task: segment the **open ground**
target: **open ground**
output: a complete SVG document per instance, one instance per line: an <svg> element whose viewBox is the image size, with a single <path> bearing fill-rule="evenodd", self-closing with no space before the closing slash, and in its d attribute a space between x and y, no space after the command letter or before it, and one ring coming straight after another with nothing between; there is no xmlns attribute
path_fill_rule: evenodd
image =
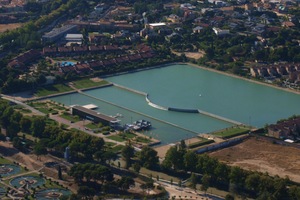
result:
<svg viewBox="0 0 300 200"><path fill-rule="evenodd" d="M0 24L0 33L4 32L8 30L12 30L18 28L22 26L22 23L13 23L11 24Z"/></svg>
<svg viewBox="0 0 300 200"><path fill-rule="evenodd" d="M263 172L267 172L271 175L277 175L283 178L287 176L293 181L300 182L300 148L291 147L272 143L272 142L259 139L254 137L250 137L250 138L239 144L213 152L208 155L215 157L229 165L238 166L245 169L255 171Z"/></svg>

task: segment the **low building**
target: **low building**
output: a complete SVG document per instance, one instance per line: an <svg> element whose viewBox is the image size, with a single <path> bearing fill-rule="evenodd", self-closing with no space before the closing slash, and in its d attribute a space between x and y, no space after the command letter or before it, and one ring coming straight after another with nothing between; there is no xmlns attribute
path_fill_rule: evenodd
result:
<svg viewBox="0 0 300 200"><path fill-rule="evenodd" d="M230 34L230 31L226 29L222 29L214 27L213 30L217 36L224 36Z"/></svg>
<svg viewBox="0 0 300 200"><path fill-rule="evenodd" d="M273 124L268 126L268 136L277 138L282 139L287 139L298 140L300 135L300 117L296 117L296 118L286 120L276 123L278 124Z"/></svg>
<svg viewBox="0 0 300 200"><path fill-rule="evenodd" d="M73 115L77 115L82 118L93 121L95 123L101 123L105 125L108 125L113 126L119 122L119 120L115 118L108 116L92 110L86 108L81 106L73 106L71 109L72 116Z"/></svg>
<svg viewBox="0 0 300 200"><path fill-rule="evenodd" d="M77 31L77 25L66 25L59 28L55 28L51 31L47 33L42 36L42 40L44 43L47 42L54 42L58 40L63 39L63 36L69 33L76 33Z"/></svg>
<svg viewBox="0 0 300 200"><path fill-rule="evenodd" d="M83 35L81 34L66 34L65 39L67 43L73 43L82 44L83 39Z"/></svg>

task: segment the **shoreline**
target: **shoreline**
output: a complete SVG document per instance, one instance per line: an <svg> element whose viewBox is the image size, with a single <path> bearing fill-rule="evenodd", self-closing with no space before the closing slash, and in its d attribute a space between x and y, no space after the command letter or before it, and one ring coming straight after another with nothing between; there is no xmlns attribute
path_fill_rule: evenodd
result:
<svg viewBox="0 0 300 200"><path fill-rule="evenodd" d="M190 66L217 73L235 78L258 84L265 86L271 87L275 89L278 89L284 91L289 92L300 95L300 91L294 90L287 88L285 88L271 84L260 81L247 78L230 73L229 72L221 71L192 63L188 62L184 63L185 62L175 62L171 63L167 63L144 68L121 72L108 75L100 76L97 77L104 78L115 76L123 75L127 74L132 73L149 70L158 68L167 67L171 65L177 64L178 65L190 65Z"/></svg>
<svg viewBox="0 0 300 200"><path fill-rule="evenodd" d="M300 95L300 91L293 90L288 88L285 88L271 84L270 84L263 82L251 79L250 79L240 76L226 72L221 71L214 69L206 67L191 63L185 63L192 66L195 67L217 73L228 76L235 78L236 78L247 81L258 84L270 87L281 90L288 92L289 92ZM180 63L183 64L185 64L184 63Z"/></svg>

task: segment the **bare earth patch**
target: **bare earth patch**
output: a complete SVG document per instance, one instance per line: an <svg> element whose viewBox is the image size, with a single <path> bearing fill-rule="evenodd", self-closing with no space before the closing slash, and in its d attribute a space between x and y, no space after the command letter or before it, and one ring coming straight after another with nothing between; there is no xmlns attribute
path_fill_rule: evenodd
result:
<svg viewBox="0 0 300 200"><path fill-rule="evenodd" d="M95 78L90 78L91 81L96 82L100 82L104 80L98 77L93 77Z"/></svg>
<svg viewBox="0 0 300 200"><path fill-rule="evenodd" d="M187 58L196 59L196 60L203 57L205 54L205 52L204 51L196 52L180 52L172 51L173 53L179 56L183 53Z"/></svg>
<svg viewBox="0 0 300 200"><path fill-rule="evenodd" d="M277 175L283 178L287 176L292 180L296 182L300 182L300 149L292 147L284 146L251 137L243 142L234 146L223 149L210 153L209 155L217 158L221 161L233 166L238 166L245 169L254 171L267 172L271 175Z"/></svg>
<svg viewBox="0 0 300 200"><path fill-rule="evenodd" d="M13 23L11 24L0 24L0 33L5 32L7 30L12 30L18 28L22 26L22 23Z"/></svg>

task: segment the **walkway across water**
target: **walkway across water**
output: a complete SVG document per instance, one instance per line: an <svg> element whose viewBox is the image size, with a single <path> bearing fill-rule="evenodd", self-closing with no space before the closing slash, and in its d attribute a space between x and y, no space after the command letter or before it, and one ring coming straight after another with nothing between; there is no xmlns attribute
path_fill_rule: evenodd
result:
<svg viewBox="0 0 300 200"><path fill-rule="evenodd" d="M113 85L121 89L122 89L138 94L145 96L146 100L150 106L151 106L158 109L169 111L179 112L192 113L198 113L204 115L220 120L231 123L235 125L243 125L243 123L233 120L211 113L198 109L193 109L177 108L167 107L161 106L152 102L149 98L149 94L139 91L114 83Z"/></svg>

